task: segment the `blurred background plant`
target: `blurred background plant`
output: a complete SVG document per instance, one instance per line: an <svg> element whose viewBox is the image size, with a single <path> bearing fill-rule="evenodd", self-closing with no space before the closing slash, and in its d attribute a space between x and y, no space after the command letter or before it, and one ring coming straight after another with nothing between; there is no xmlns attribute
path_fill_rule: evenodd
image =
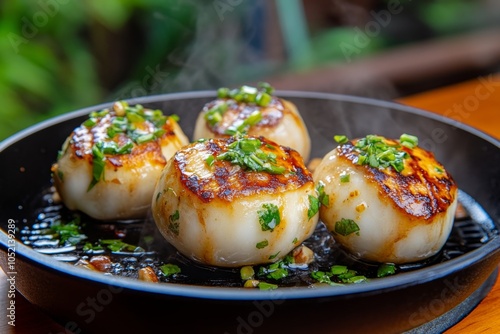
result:
<svg viewBox="0 0 500 334"><path fill-rule="evenodd" d="M266 80L271 82L283 74L303 73L324 66L341 65L382 53L393 48L432 39L457 35L486 28L498 27L499 15L498 6L491 1L448 0L438 1L396 1L402 11L391 13L387 26L376 20L378 14L394 5L394 0L382 1L360 0L356 1L326 0L311 1L283 0L268 1L220 0L207 1L187 0L17 0L0 2L0 95L2 104L0 110L0 140L37 122L75 109L113 100L180 91L208 89ZM369 34L367 22L379 23L379 31L372 32L367 43L348 55L342 45L351 45L362 34ZM498 68L498 58L473 71L463 70L469 77ZM429 82L419 82L411 92L429 88ZM396 94L410 93L394 83ZM438 81L444 83L464 77L450 75L450 79ZM325 85L324 91L336 90ZM288 88L284 84L277 89Z"/></svg>

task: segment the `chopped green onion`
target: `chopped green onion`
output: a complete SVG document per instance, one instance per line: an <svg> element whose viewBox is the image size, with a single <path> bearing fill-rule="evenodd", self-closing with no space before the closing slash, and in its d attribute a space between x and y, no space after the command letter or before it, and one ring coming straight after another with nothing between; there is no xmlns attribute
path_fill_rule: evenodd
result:
<svg viewBox="0 0 500 334"><path fill-rule="evenodd" d="M278 288L278 285L273 284L264 282L259 282L258 284L258 288L261 290L273 290Z"/></svg>
<svg viewBox="0 0 500 334"><path fill-rule="evenodd" d="M171 276L180 273L181 271L180 267L174 264L165 264L161 266L160 265L160 269L165 276Z"/></svg>
<svg viewBox="0 0 500 334"><path fill-rule="evenodd" d="M396 269L395 264L390 263L386 263L380 265L377 270L377 277L384 277L390 275L392 275L396 273Z"/></svg>
<svg viewBox="0 0 500 334"><path fill-rule="evenodd" d="M272 98L268 93L263 92L259 92L256 97L256 101L257 105L264 107L268 105L271 102Z"/></svg>
<svg viewBox="0 0 500 334"><path fill-rule="evenodd" d="M111 250L113 252L119 252L123 250L134 252L141 252L145 250L140 247L126 243L119 239L106 239L104 240L100 240L100 244L107 245L107 248Z"/></svg>
<svg viewBox="0 0 500 334"><path fill-rule="evenodd" d="M340 144L343 144L348 142L348 140L347 136L343 135L335 135L334 138L335 141Z"/></svg>
<svg viewBox="0 0 500 334"><path fill-rule="evenodd" d="M346 183L350 182L350 174L342 174L340 177L340 182L342 183Z"/></svg>
<svg viewBox="0 0 500 334"><path fill-rule="evenodd" d="M225 87L222 87L217 90L217 97L220 98L225 98L229 97L229 89Z"/></svg>
<svg viewBox="0 0 500 334"><path fill-rule="evenodd" d="M412 135L406 134L402 134L400 137L400 141L401 145L405 146L411 149L412 149L418 145L418 137Z"/></svg>
<svg viewBox="0 0 500 334"><path fill-rule="evenodd" d="M206 164L210 167L214 164L215 160L215 158L211 153L205 160Z"/></svg>

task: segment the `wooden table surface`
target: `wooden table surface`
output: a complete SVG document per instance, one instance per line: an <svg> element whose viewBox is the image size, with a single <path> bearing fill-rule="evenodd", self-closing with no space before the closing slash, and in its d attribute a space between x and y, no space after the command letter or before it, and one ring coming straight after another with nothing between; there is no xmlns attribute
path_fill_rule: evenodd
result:
<svg viewBox="0 0 500 334"><path fill-rule="evenodd" d="M500 74L475 78L477 79L399 99L398 102L445 115L472 126L500 140ZM479 305L465 318L446 332L446 334L466 333L470 334L479 333L500 333L500 280L498 280L491 291ZM9 319L4 315L0 316L0 333L47 333L58 334L62 333L71 334L30 303L18 293L16 297L16 327L8 325ZM5 275L0 269L0 309L6 312L9 301L7 297L9 286Z"/></svg>

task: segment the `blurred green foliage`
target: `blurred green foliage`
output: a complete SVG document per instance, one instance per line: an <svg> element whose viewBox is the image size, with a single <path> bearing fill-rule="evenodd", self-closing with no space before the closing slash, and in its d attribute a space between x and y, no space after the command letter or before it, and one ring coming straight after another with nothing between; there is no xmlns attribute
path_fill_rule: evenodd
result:
<svg viewBox="0 0 500 334"><path fill-rule="evenodd" d="M255 81L266 76L285 71L302 70L322 64L346 61L346 52L341 45L349 45L359 36L359 31L350 26L335 26L310 36L307 46L311 50L304 57L293 62L277 58L268 57L266 39L269 33L262 24L269 14L264 11L266 0L247 1L239 0L18 0L0 2L0 106L0 140L24 128L47 118L80 108L112 100L185 90L210 89L235 83ZM431 1L411 2L412 9L405 12L415 14L426 26L440 34L447 34L480 24L479 16L464 15L479 10L471 0L444 0L439 2ZM366 47L360 47L351 55L353 59L369 55L405 41L396 41L389 33L400 28L395 22L375 38L370 39ZM296 26L294 32L307 31L307 26ZM282 2L282 15L286 15L288 2ZM267 21L279 28L275 18ZM380 1L380 8L386 8L386 1ZM400 2L405 6L411 4L408 0Z"/></svg>
<svg viewBox="0 0 500 334"><path fill-rule="evenodd" d="M185 43L195 22L194 13L189 2L170 0L42 0L38 1L19 0L0 2L0 94L2 101L0 112L0 139L42 120L80 107L92 105L107 100L119 82L143 75L145 64L158 64L167 51L178 47ZM167 15L176 15L166 25Z"/></svg>

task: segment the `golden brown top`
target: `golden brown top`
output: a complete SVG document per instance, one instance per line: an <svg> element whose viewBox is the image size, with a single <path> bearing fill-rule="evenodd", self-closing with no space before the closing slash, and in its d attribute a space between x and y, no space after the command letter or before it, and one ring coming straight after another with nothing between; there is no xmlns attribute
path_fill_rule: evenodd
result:
<svg viewBox="0 0 500 334"><path fill-rule="evenodd" d="M235 136L228 138L218 138L199 141L184 147L174 155L173 162L179 174L182 184L203 201L208 202L216 198L229 201L237 197L250 196L254 194L284 192L282 191L297 189L308 183L314 185L311 173L306 168L302 158L295 150L281 146L263 137Z"/></svg>
<svg viewBox="0 0 500 334"><path fill-rule="evenodd" d="M207 125L212 132L219 136L230 135L234 134L235 129L242 133L246 126L251 127L256 129L261 128L274 127L281 121L285 114L291 112L281 98L273 96L268 105L264 106L260 106L254 103L239 102L230 98L218 98L206 104L203 108L202 112L206 114L218 107L222 112L220 113L221 117L220 121L214 122L207 121ZM260 114L258 117L254 118L256 114Z"/></svg>
<svg viewBox="0 0 500 334"><path fill-rule="evenodd" d="M400 145L400 141L384 138L383 143L395 148L400 152L404 152L405 156L403 160L404 168L399 172L393 167L374 167L369 164L360 164L359 160L362 153L355 147L360 139L353 140L337 147L339 158L345 158L358 167L365 169L369 181L378 185L381 196L390 198L396 206L412 216L430 218L439 213L446 211L455 198L457 187L452 177L436 159L433 153L416 146L412 148Z"/></svg>
<svg viewBox="0 0 500 334"><path fill-rule="evenodd" d="M71 133L63 151L68 151L74 158L86 160L91 163L96 158L93 150L97 147L106 158L102 160L107 164L116 167L142 165L146 159L150 162L165 165L166 161L162 153L161 147L176 139L175 127L177 123L174 118L159 115L157 111L142 109L140 114L128 118L126 114L119 116L115 110L111 109L96 113ZM155 112L160 121L155 123L148 115Z"/></svg>

